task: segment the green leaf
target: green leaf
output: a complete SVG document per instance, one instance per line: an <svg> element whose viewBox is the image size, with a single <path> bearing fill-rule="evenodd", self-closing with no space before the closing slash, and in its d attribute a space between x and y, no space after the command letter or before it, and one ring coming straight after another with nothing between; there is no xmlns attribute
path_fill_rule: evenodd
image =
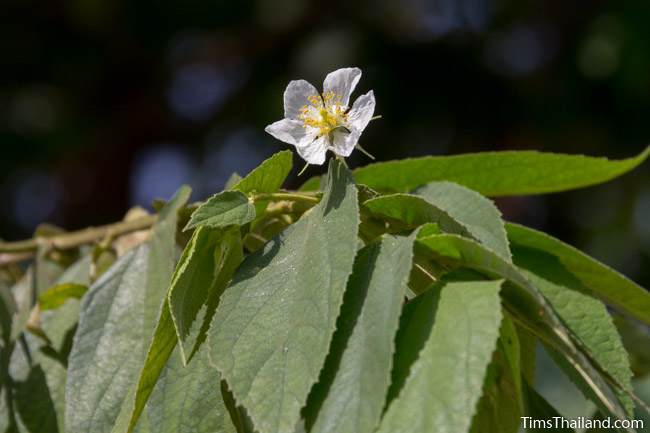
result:
<svg viewBox="0 0 650 433"><path fill-rule="evenodd" d="M23 345L17 345L12 358L13 388L13 394L16 411L27 433L63 433L62 405L63 401L63 393L65 386L65 368L53 360L47 358L38 352L36 342L30 341ZM42 362L48 363L46 367L49 371L45 371Z"/></svg>
<svg viewBox="0 0 650 433"><path fill-rule="evenodd" d="M179 351L175 350L165 367L148 402L146 412L148 421L155 433L236 433L235 428L230 419L221 396L219 387L220 379L208 361L205 344L197 353L190 366L184 368Z"/></svg>
<svg viewBox="0 0 650 433"><path fill-rule="evenodd" d="M408 377L411 367L418 358L419 354L429 337L434 321L438 303L441 285L438 283L428 290L412 299L403 307L398 330L395 340L395 349L391 374L391 384L387 394L386 405L390 404L398 395Z"/></svg>
<svg viewBox="0 0 650 433"><path fill-rule="evenodd" d="M321 180L322 176L316 176L309 179L302 184L298 189L298 191L316 191L320 190L321 184Z"/></svg>
<svg viewBox="0 0 650 433"><path fill-rule="evenodd" d="M526 403L526 419L522 420L523 426L526 427L525 431L529 433L543 433L552 430L561 433L575 433L573 429L561 427L562 426L555 427L555 420L560 418L561 416L550 403L549 403L529 385L525 381Z"/></svg>
<svg viewBox="0 0 650 433"><path fill-rule="evenodd" d="M144 323L145 291L149 246L143 245L121 257L90 289L82 303L78 329L69 359L69 374L66 395L66 428L75 432L110 432L132 382L136 379L142 360L149 331Z"/></svg>
<svg viewBox="0 0 650 433"><path fill-rule="evenodd" d="M313 407L315 422L309 431L313 433L333 433L342 432L369 433L374 431L380 420L390 380L391 364L394 348L394 339L399 323L399 318L411 267L414 236L408 237L385 236L381 241L370 244L358 253L353 273L349 279L344 302L331 349L320 381L312 392L308 408Z"/></svg>
<svg viewBox="0 0 650 433"><path fill-rule="evenodd" d="M293 163L293 153L288 150L283 150L273 155L252 171L245 177L228 189L239 191L245 194L253 192L262 193L272 193L276 191L280 188L292 169Z"/></svg>
<svg viewBox="0 0 650 433"><path fill-rule="evenodd" d="M598 297L607 303L631 315L646 324L650 324L650 293L645 289L614 270L599 262L576 249L544 233L517 224L507 223L506 228L511 243L522 246L532 248L549 253L556 257L565 268L573 274L587 287L592 290L592 294Z"/></svg>
<svg viewBox="0 0 650 433"><path fill-rule="evenodd" d="M449 283L442 288L435 313L435 321L430 334L416 361L412 366L408 377L397 398L392 401L385 414L378 433L421 432L460 433L469 431L470 425L483 384L486 370L496 345L501 319L501 309L499 295L501 281L467 282Z"/></svg>
<svg viewBox="0 0 650 433"><path fill-rule="evenodd" d="M61 306L70 298L77 299L81 299L88 289L86 285L71 283L63 283L54 286L39 295L39 306L41 310L46 310L55 309Z"/></svg>
<svg viewBox="0 0 650 433"><path fill-rule="evenodd" d="M162 309L138 383L128 429L132 431L164 367L178 341L182 342L179 348L184 365L195 352L207 334L207 329L221 294L242 259L242 248L238 230L234 229L222 231L199 227L186 247L174 274L169 292ZM176 314L175 323L172 314Z"/></svg>
<svg viewBox="0 0 650 433"><path fill-rule="evenodd" d="M166 290L170 282L176 255L175 239L178 209L186 203L190 192L186 187L181 189L162 210L148 242L125 254L92 285L82 302L78 328L70 356L65 401L66 429L70 431L99 433L111 431L123 405L131 399L130 393L141 369Z"/></svg>
<svg viewBox="0 0 650 433"><path fill-rule="evenodd" d="M628 172L644 162L650 153L650 146L636 157L619 160L609 160L605 158L526 151L512 151L477 153L451 156L431 156L370 164L355 170L354 174L357 181L375 189L385 191L406 192L430 182L442 180L458 183L487 196L498 196L536 194L563 191L602 183Z"/></svg>
<svg viewBox="0 0 650 433"><path fill-rule="evenodd" d="M442 231L459 234L463 236L473 237L466 226L462 224L451 216L444 210L422 198L414 195L406 194L393 194L382 196L365 201L363 206L375 215L387 219L401 222L405 224L407 228L415 228L424 224L431 223L435 223Z"/></svg>
<svg viewBox="0 0 650 433"><path fill-rule="evenodd" d="M629 395L632 390L631 381L632 375L628 357L612 319L605 307L600 301L590 296L589 292L574 275L569 272L561 265L556 257L546 253L518 246L515 250L515 264L525 270L524 274L542 293L551 304L569 330L588 351L601 368L611 375L623 388L617 392L630 417L633 411L633 403ZM593 394L587 388L587 397L594 399Z"/></svg>
<svg viewBox="0 0 650 433"><path fill-rule="evenodd" d="M521 350L515 326L511 320L506 316L502 321L498 343L491 362L488 367L482 395L477 406L477 411L472 422L471 433L518 433L520 425L521 417L524 406L521 379L521 364L520 355Z"/></svg>
<svg viewBox="0 0 650 433"><path fill-rule="evenodd" d="M454 219L466 227L473 237L507 260L511 262L511 255L504 225L500 212L493 202L472 190L451 182L432 182L418 189L415 193L424 198L431 204L444 211Z"/></svg>
<svg viewBox="0 0 650 433"><path fill-rule="evenodd" d="M238 404L245 407L259 433L293 433L311 386L316 382L326 357L348 278L351 272L357 248L357 236L359 220L357 192L350 173L339 160L330 160L328 186L321 202L258 252L248 257L236 273L231 286L224 292L210 329L209 339L210 357L227 382Z"/></svg>
<svg viewBox="0 0 650 433"><path fill-rule="evenodd" d="M220 228L232 225L240 226L252 221L255 217L255 206L251 203L246 195L238 191L223 191L211 197L194 211L188 223L184 229L186 231L200 226L204 226L214 228Z"/></svg>
<svg viewBox="0 0 650 433"><path fill-rule="evenodd" d="M237 228L222 231L206 230L201 227L195 233L188 246L184 255L176 270L168 296L169 307L179 340L184 363L189 362L191 355L205 339L207 328L212 318L218 300L237 267L243 259L243 255L240 234Z"/></svg>
<svg viewBox="0 0 650 433"><path fill-rule="evenodd" d="M607 412L620 419L626 419L626 412L615 393L600 372L591 364L592 355L581 345L577 345L556 313L539 291L516 267L480 244L469 239L453 235L445 234L425 237L417 240L419 245L429 249L439 261L445 262L449 266L463 266L471 268L488 275L507 279L511 284L504 284L503 295L504 304L511 315L526 326L544 341L549 342L569 360L576 370L576 377L580 379L585 387L589 387L598 398L597 403Z"/></svg>

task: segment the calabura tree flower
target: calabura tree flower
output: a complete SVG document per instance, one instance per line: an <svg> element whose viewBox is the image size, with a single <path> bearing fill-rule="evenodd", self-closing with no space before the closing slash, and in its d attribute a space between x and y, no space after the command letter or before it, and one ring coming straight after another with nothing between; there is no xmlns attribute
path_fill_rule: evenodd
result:
<svg viewBox="0 0 650 433"><path fill-rule="evenodd" d="M309 164L321 165L325 162L328 149L341 158L349 156L358 145L359 137L372 118L375 107L375 100L373 90L361 96L349 107L350 96L360 79L362 73L359 68L343 68L330 73L324 79L322 96L314 86L304 80L295 80L290 82L284 93L284 112L285 118L266 127L266 131L277 139L295 146L299 155Z"/></svg>

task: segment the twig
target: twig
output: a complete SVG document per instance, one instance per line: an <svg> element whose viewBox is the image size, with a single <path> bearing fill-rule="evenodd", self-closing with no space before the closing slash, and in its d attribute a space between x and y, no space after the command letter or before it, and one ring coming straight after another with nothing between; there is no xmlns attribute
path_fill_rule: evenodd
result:
<svg viewBox="0 0 650 433"><path fill-rule="evenodd" d="M11 263L18 262L32 258L38 249L39 245L44 245L49 248L59 250L66 250L107 238L115 238L131 232L150 228L156 220L157 215L148 215L129 221L123 221L101 226L88 228L73 232L64 233L50 237L36 237L31 239L13 242L0 242L0 266ZM280 192L276 193L262 193L251 196L253 201L280 201L301 202L311 204L317 204L320 200L319 193L312 195L307 192L298 194L287 192Z"/></svg>
<svg viewBox="0 0 650 433"><path fill-rule="evenodd" d="M108 236L120 236L131 232L148 228L152 226L158 216L154 215L149 215L129 221L124 221L96 227L87 228L79 231L66 233L47 238L39 237L27 240L12 242L0 242L0 264L9 263L26 258L25 256L29 253L33 254L38 248L38 246L44 243L52 248L62 250L68 249L90 243Z"/></svg>

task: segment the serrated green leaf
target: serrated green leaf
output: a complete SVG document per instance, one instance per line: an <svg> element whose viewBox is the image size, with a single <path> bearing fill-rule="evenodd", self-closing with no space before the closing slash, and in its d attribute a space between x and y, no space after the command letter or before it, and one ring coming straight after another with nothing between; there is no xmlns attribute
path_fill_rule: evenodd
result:
<svg viewBox="0 0 650 433"><path fill-rule="evenodd" d="M138 382L134 403L130 415L128 430L132 431L157 381L178 341L182 342L179 348L183 363L190 358L204 339L209 324L221 294L243 257L239 231L234 229L223 231L199 227L186 247L174 273L168 295L165 300ZM175 323L172 311L177 315Z"/></svg>
<svg viewBox="0 0 650 433"><path fill-rule="evenodd" d="M590 296L589 292L574 275L567 271L559 262L555 256L536 250L520 247L515 250L515 264L524 270L524 274L542 293L551 304L569 330L589 351L596 362L622 386L624 390L618 390L618 396L631 417L634 406L629 394L632 390L631 381L632 375L628 357L612 319L605 307L600 301ZM583 392L587 392L589 398L595 399L590 390L583 387Z"/></svg>
<svg viewBox="0 0 650 433"><path fill-rule="evenodd" d="M357 247L357 236L359 219L356 187L347 168L339 160L330 160L328 186L321 202L258 252L247 258L237 272L230 287L224 292L210 329L209 339L210 357L229 385L237 402L245 407L259 433L293 433L311 386L316 382L326 357Z"/></svg>
<svg viewBox="0 0 650 433"><path fill-rule="evenodd" d="M492 276L496 276L507 279L511 284L504 284L503 295L504 305L513 316L546 342L551 342L570 362L576 370L576 377L583 381L585 387L589 387L598 399L597 403L607 412L620 419L626 419L626 412L614 391L598 369L592 363L593 355L582 345L577 345L555 311L532 283L524 277L519 269L482 245L469 239L454 235L444 234L418 239L418 244L428 249L441 260L451 266L455 264L471 268Z"/></svg>
<svg viewBox="0 0 650 433"><path fill-rule="evenodd" d="M442 209L422 198L414 195L406 194L392 194L382 196L365 201L363 206L375 215L404 223L407 228L415 228L424 224L431 223L435 223L442 231L459 234L463 236L473 237L467 228Z"/></svg>
<svg viewBox="0 0 650 433"><path fill-rule="evenodd" d="M522 246L532 248L549 253L556 257L565 268L573 274L587 287L592 290L593 294L609 304L631 315L646 324L650 324L650 293L645 289L621 274L590 257L573 247L544 233L517 224L507 223L506 228L511 243Z"/></svg>
<svg viewBox="0 0 650 433"><path fill-rule="evenodd" d="M465 186L487 196L499 196L536 194L563 191L593 185L607 181L630 171L645 161L650 153L650 146L634 158L618 160L610 160L600 157L547 153L532 151L511 151L476 153L450 156L433 156L375 163L356 169L354 173L357 182L365 184L375 189L385 191L406 192L433 181L451 181Z"/></svg>
<svg viewBox="0 0 650 433"><path fill-rule="evenodd" d="M396 398L403 387L412 366L418 358L420 352L429 337L434 321L440 294L441 284L437 282L433 287L409 301L403 308L395 341L395 349L391 374L391 384L387 394L386 407Z"/></svg>
<svg viewBox="0 0 650 433"><path fill-rule="evenodd" d="M188 245L189 253L184 255L175 273L169 292L168 299L170 311L176 330L180 344L180 348L184 363L187 363L200 344L204 341L207 330L207 326L211 321L218 299L237 268L243 259L243 254L240 234L237 228L216 231L199 227Z"/></svg>
<svg viewBox="0 0 650 433"><path fill-rule="evenodd" d="M212 228L221 228L233 225L241 226L255 219L255 206L251 203L246 195L238 191L224 191L210 197L209 199L195 210L184 230L189 230L200 226L204 226Z"/></svg>
<svg viewBox="0 0 650 433"><path fill-rule="evenodd" d="M191 365L184 368L178 347L171 356L157 382L146 409L148 423L152 426L152 431L159 433L236 433L235 427L230 420L222 399L219 387L220 379L208 362L206 346L204 344L197 353Z"/></svg>
<svg viewBox="0 0 650 433"><path fill-rule="evenodd" d="M189 188L183 187L163 208L147 242L124 255L92 285L82 302L78 328L70 355L65 400L66 408L65 413L66 429L70 431L99 433L110 432L124 404L130 401L134 382L137 380L165 293L171 279L176 253L175 239L178 209L186 203L190 193Z"/></svg>
<svg viewBox="0 0 650 433"><path fill-rule="evenodd" d="M501 281L467 282L449 283L442 288L437 306L434 325L417 361L411 366L410 373L397 398L390 404L378 429L378 433L421 432L460 433L468 431L481 392L486 370L496 345L501 319L501 311L499 295Z"/></svg>
<svg viewBox="0 0 650 433"><path fill-rule="evenodd" d="M310 418L316 417L309 433L335 433L342 432L369 433L374 431L380 420L390 379L395 334L399 323L399 318L411 267L414 236L408 237L385 236L381 241L370 244L358 253L353 273L348 282L345 298L329 355L319 382L312 391L307 409L313 413L308 416L308 425L312 424Z"/></svg>
<svg viewBox="0 0 650 433"><path fill-rule="evenodd" d="M511 262L511 254L503 220L500 212L493 202L474 191L455 183L447 182L433 182L417 189L415 193L445 212L465 227L471 233L472 237L484 244L507 260Z"/></svg>
<svg viewBox="0 0 650 433"><path fill-rule="evenodd" d="M78 329L69 359L68 382L66 388L66 426L69 431L94 433L110 432L131 384L136 379L149 332L144 324L145 291L149 246L142 245L124 255L101 277L93 284L82 302Z"/></svg>
<svg viewBox="0 0 650 433"><path fill-rule="evenodd" d="M292 169L293 163L293 153L287 149L276 153L266 160L242 179L233 185L230 189L247 194L252 192L263 193L271 193L276 191L280 188Z"/></svg>

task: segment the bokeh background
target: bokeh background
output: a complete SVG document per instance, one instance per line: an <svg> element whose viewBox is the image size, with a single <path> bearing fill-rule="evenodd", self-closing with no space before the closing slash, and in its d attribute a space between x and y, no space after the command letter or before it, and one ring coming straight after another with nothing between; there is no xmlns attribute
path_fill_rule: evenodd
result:
<svg viewBox="0 0 650 433"><path fill-rule="evenodd" d="M40 222L47 221L68 229L116 221L133 205L149 206L153 198L168 197L182 182L192 185L197 200L219 190L232 172L246 173L271 154L287 146L264 134L264 126L282 117L282 92L289 79L305 78L319 86L326 73L342 66L360 66L364 73L357 94L374 88L382 120L373 122L363 136L363 145L380 160L406 157L508 149L528 149L626 158L640 152L650 140L650 3L642 1L606 2L483 0L381 0L377 1L235 0L132 1L120 0L3 0L0 25L0 238L11 240L28 237ZM507 218L547 231L583 249L650 288L650 167L648 163L635 172L608 184L574 192L497 201ZM584 411L578 397L550 385L544 393L566 411ZM299 180L294 173L290 187L323 170L314 166ZM349 160L352 167L370 162L358 153ZM542 358L540 372L553 375Z"/></svg>

